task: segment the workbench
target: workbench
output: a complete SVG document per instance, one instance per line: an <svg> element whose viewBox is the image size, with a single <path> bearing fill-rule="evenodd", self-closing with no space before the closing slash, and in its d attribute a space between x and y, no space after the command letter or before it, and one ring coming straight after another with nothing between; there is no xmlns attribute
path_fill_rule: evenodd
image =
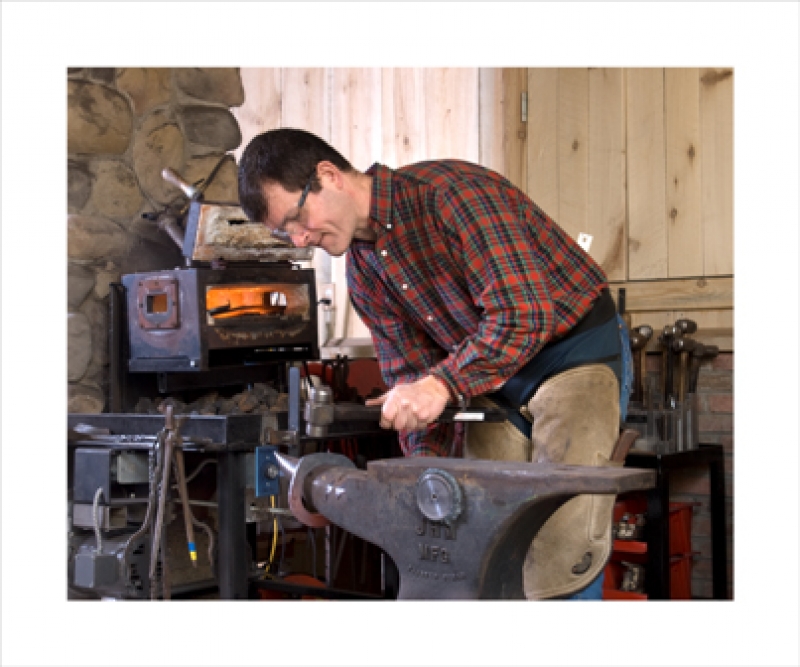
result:
<svg viewBox="0 0 800 667"><path fill-rule="evenodd" d="M645 492L647 506L647 522L645 528L648 558L645 583L648 599L661 600L670 598L670 526L669 515L670 479L673 472L688 468L704 468L709 476L712 544L712 587L713 599L729 600L727 574L727 553L725 507L724 453L721 445L701 443L697 449L670 453L656 453L633 449L627 454L625 467L656 470L656 486Z"/></svg>

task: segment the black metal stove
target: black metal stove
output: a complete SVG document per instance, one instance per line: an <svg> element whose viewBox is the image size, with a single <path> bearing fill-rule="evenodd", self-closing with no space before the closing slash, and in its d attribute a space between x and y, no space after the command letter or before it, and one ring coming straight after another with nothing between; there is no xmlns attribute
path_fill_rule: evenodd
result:
<svg viewBox="0 0 800 667"><path fill-rule="evenodd" d="M187 266L170 270L131 274L121 277L125 292L129 347L128 371L133 372L203 372L215 367L261 363L270 360L318 359L317 306L314 271L292 263L311 259L312 248L297 248L273 239L265 226L247 222L241 209L236 205L192 202L188 211L186 230L182 238L173 225L171 235L181 249Z"/></svg>

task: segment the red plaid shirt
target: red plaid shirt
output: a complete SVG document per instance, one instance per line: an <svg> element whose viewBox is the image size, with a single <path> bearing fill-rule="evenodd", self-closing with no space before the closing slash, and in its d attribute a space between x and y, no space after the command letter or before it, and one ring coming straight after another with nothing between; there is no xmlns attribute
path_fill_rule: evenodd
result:
<svg viewBox="0 0 800 667"><path fill-rule="evenodd" d="M495 172L467 162L448 160L420 163L393 170L376 163L366 173L373 177L369 224L378 236L376 242L354 241L347 256L348 290L354 307L371 332L383 378L388 386L415 381L432 373L465 399L497 390L551 339L566 334L589 309L592 302L607 284L601 268L519 189ZM462 449L463 429L458 425L435 424L422 431L400 433L400 443L405 455L457 455Z"/></svg>

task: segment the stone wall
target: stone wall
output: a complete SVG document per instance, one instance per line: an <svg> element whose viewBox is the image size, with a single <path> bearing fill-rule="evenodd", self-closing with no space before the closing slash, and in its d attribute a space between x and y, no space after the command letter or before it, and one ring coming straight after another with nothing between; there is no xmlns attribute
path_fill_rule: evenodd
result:
<svg viewBox="0 0 800 667"><path fill-rule="evenodd" d="M173 268L183 263L179 250L168 236L142 215L183 203L185 195L161 178L162 169L170 167L194 184L207 176L224 155L241 145L240 127L229 109L243 104L244 92L238 68L70 68L67 73L68 117L68 199L67 203L68 299L68 412L97 413L106 409L108 390L108 287L126 273ZM208 201L237 202L236 162L227 160L203 194Z"/></svg>

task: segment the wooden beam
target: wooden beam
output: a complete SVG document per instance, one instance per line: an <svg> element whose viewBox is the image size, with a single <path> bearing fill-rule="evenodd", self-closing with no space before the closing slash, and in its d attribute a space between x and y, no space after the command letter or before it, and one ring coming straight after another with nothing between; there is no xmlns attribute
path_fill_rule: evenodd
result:
<svg viewBox="0 0 800 667"><path fill-rule="evenodd" d="M710 277L707 278L671 279L647 281L614 281L609 283L612 294L616 300L619 288L626 288L626 310L630 312L680 310L709 310L730 309L734 308L734 277Z"/></svg>
<svg viewBox="0 0 800 667"><path fill-rule="evenodd" d="M528 88L527 155L527 193L545 213L558 223L560 219L558 143L558 89L559 76L557 68L530 68L528 72Z"/></svg>
<svg viewBox="0 0 800 667"><path fill-rule="evenodd" d="M676 279L644 281L609 282L609 287L616 301L621 287L626 290L626 312L630 313L633 329L642 324L649 324L654 330L653 337L645 348L649 353L661 350L657 339L663 326L669 324L680 318L694 319L698 324L698 331L690 337L707 345L715 345L723 352L734 352L734 329L732 325L734 302L734 277L716 277L710 278Z"/></svg>

